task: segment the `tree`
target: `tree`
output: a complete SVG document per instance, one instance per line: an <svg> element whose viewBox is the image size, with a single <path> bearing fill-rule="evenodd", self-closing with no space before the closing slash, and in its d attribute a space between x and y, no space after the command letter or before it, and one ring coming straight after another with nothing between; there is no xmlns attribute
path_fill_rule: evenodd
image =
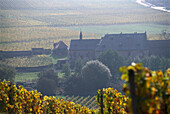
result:
<svg viewBox="0 0 170 114"><path fill-rule="evenodd" d="M84 82L85 86L84 91L86 91L86 93L91 94L91 93L95 93L96 90L97 92L97 90L107 86L110 78L111 78L112 75L111 75L110 71L107 66L106 66L97 60L95 60L87 62L83 68L82 69L82 76L83 76L82 78Z"/></svg>
<svg viewBox="0 0 170 114"><path fill-rule="evenodd" d="M56 81L51 79L45 78L40 78L37 83L37 90L43 94L44 95L49 95L52 96L50 95L55 95L57 90L57 86Z"/></svg>
<svg viewBox="0 0 170 114"><path fill-rule="evenodd" d="M0 51L0 60L2 60L4 58L2 53Z"/></svg>
<svg viewBox="0 0 170 114"><path fill-rule="evenodd" d="M84 95L86 94L84 90L84 83L82 77L82 73L81 73L83 65L84 65L84 61L81 59L79 59L75 62L74 67L74 74L73 74L65 79L64 82L65 80L64 84L65 82L64 86L65 84L64 90L66 95Z"/></svg>
<svg viewBox="0 0 170 114"><path fill-rule="evenodd" d="M144 65L145 66L152 70L165 70L170 67L169 65L170 65L168 61L170 61L168 58L161 57L152 55L148 57L144 57L142 60L142 62Z"/></svg>
<svg viewBox="0 0 170 114"><path fill-rule="evenodd" d="M38 74L39 78L37 82L37 90L40 92L42 92L42 94L47 95L55 95L57 90L58 81L59 81L57 73L53 68L49 69L43 71Z"/></svg>
<svg viewBox="0 0 170 114"><path fill-rule="evenodd" d="M14 82L15 77L16 73L16 70L12 67L7 65L1 64L0 65L0 79L1 81L5 79L5 80L9 81Z"/></svg>
<svg viewBox="0 0 170 114"><path fill-rule="evenodd" d="M38 74L38 77L41 78L45 78L52 79L57 81L58 79L58 75L56 74L58 74L53 68L49 68L49 69L44 70Z"/></svg>
<svg viewBox="0 0 170 114"><path fill-rule="evenodd" d="M119 68L125 64L124 59L124 58L115 51L109 50L102 52L97 59L100 61L110 69L112 76L112 78L116 79L114 78L116 78L115 75L120 75L119 70Z"/></svg>
<svg viewBox="0 0 170 114"><path fill-rule="evenodd" d="M131 60L129 60L129 64L133 62L138 63L143 63L144 66L147 67L152 70L161 70L165 71L166 69L170 68L170 59L169 58L161 57L153 55L149 56L147 56L143 58L136 57Z"/></svg>
<svg viewBox="0 0 170 114"><path fill-rule="evenodd" d="M77 77L74 73L73 75L67 78L66 78L65 82L64 86L65 84L64 89L65 96L66 95L76 95L74 96L82 95L80 96L84 95L88 95L86 93L86 91L84 91L84 83L82 79L82 77L78 76Z"/></svg>
<svg viewBox="0 0 170 114"><path fill-rule="evenodd" d="M71 76L71 72L70 65L67 61L66 64L63 65L62 70L62 71L65 75L65 77L67 77Z"/></svg>
<svg viewBox="0 0 170 114"><path fill-rule="evenodd" d="M77 76L81 76L81 71L85 63L84 62L82 59L78 59L75 63L75 65L74 69L75 73Z"/></svg>
<svg viewBox="0 0 170 114"><path fill-rule="evenodd" d="M165 30L161 32L160 37L161 40L169 40L170 38L170 33L167 32L167 30Z"/></svg>

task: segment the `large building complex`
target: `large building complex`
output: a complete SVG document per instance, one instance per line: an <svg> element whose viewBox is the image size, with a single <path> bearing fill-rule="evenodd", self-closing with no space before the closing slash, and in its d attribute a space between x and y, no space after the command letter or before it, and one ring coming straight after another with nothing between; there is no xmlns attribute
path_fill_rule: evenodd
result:
<svg viewBox="0 0 170 114"><path fill-rule="evenodd" d="M69 54L68 55L69 60L71 63L76 61L79 57L80 58L84 60L89 60L94 59L102 52L109 49L117 51L120 54L125 57L136 57L134 56L142 57L150 55L157 55L161 56L170 57L170 40L147 40L147 36L145 31L145 33L136 33L138 32L133 33L123 34L124 33L116 34L107 34L103 37L100 39L83 39L82 36L82 32L80 32L80 39L76 40L71 40L70 45L68 49Z"/></svg>

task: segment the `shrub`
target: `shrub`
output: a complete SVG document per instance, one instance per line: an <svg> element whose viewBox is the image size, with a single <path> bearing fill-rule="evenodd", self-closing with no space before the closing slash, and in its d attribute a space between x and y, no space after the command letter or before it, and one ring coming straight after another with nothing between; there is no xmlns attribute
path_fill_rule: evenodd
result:
<svg viewBox="0 0 170 114"><path fill-rule="evenodd" d="M37 83L37 90L43 94L44 95L55 95L56 93L57 88L57 84L56 84L55 80L44 78L43 78L39 79L39 81Z"/></svg>
<svg viewBox="0 0 170 114"><path fill-rule="evenodd" d="M43 95L55 95L57 90L58 80L59 80L58 77L57 72L53 69L49 69L45 70L41 72L38 74L39 78L39 80L37 82L37 90L41 92L42 92Z"/></svg>

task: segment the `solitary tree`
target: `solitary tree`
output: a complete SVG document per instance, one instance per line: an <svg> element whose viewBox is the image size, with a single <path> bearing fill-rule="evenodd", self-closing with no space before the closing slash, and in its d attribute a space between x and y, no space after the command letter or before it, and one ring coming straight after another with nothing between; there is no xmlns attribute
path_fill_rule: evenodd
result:
<svg viewBox="0 0 170 114"><path fill-rule="evenodd" d="M82 78L84 82L85 86L85 89L84 90L90 93L92 93L99 89L100 87L100 89L107 86L108 83L111 76L110 70L108 69L109 68L97 60L94 60L92 61L87 62L83 68L82 69L82 74L83 78Z"/></svg>

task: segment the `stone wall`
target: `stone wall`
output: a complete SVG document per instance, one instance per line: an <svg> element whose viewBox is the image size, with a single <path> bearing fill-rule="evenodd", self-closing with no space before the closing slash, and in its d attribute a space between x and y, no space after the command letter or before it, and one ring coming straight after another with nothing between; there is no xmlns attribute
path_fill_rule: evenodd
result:
<svg viewBox="0 0 170 114"><path fill-rule="evenodd" d="M47 69L53 67L53 64L49 64L49 65L34 67L17 67L15 68L17 72L40 72L44 70L45 69Z"/></svg>

